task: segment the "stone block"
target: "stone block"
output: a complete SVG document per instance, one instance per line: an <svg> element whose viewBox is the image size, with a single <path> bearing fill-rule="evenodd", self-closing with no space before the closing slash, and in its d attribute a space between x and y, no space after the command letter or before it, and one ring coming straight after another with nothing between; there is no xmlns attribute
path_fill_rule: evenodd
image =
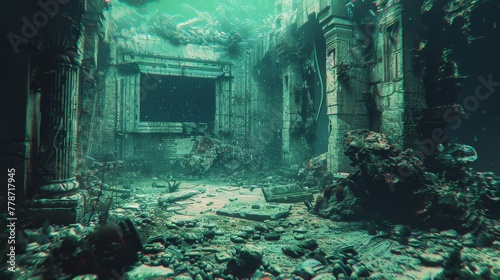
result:
<svg viewBox="0 0 500 280"><path fill-rule="evenodd" d="M30 226L36 227L41 226L47 220L49 224L66 225L72 224L80 222L83 215L84 206L83 199L81 194L74 194L74 195L58 198L48 198L33 200L28 207L27 211L37 217Z"/></svg>
<svg viewBox="0 0 500 280"><path fill-rule="evenodd" d="M307 199L308 201L313 200L313 195L305 191L297 184L290 184L286 185L281 185L268 187L263 189L263 193L265 198L267 202L290 203L302 202Z"/></svg>
<svg viewBox="0 0 500 280"><path fill-rule="evenodd" d="M284 205L264 203L254 203L236 202L232 202L227 204L222 208L216 211L216 214L220 215L233 217L240 218L257 221L274 220L286 217L289 213L291 209L291 205Z"/></svg>

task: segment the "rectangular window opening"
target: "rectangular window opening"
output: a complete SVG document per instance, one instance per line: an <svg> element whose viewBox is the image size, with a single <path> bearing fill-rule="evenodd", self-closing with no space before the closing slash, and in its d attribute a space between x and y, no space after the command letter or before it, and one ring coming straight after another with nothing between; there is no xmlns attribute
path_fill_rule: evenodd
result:
<svg viewBox="0 0 500 280"><path fill-rule="evenodd" d="M397 50L399 42L399 21L387 26L386 31L384 38L384 45L385 67L385 81L389 82L394 80L398 78L398 74L397 69L399 61L397 55Z"/></svg>
<svg viewBox="0 0 500 280"><path fill-rule="evenodd" d="M141 73L140 114L140 122L182 122L203 123L207 124L208 131L213 131L215 116L215 91L216 79L210 78L183 77L181 76L166 76Z"/></svg>

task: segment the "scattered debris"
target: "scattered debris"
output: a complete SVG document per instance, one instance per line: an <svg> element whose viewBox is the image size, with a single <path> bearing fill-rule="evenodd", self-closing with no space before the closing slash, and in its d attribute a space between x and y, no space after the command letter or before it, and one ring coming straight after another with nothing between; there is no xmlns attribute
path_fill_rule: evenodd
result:
<svg viewBox="0 0 500 280"><path fill-rule="evenodd" d="M196 142L190 154L185 156L182 165L184 167L187 174L196 175L204 174L213 169L222 170L225 174L229 175L241 170L250 170L255 171L259 169L260 164L256 157L237 146L226 144L221 141L214 138L204 137L200 137L195 140Z"/></svg>
<svg viewBox="0 0 500 280"><path fill-rule="evenodd" d="M201 190L187 190L179 191L174 193L162 194L158 200L158 204L161 206L164 206L177 201L186 199L204 192L206 191L203 189Z"/></svg>

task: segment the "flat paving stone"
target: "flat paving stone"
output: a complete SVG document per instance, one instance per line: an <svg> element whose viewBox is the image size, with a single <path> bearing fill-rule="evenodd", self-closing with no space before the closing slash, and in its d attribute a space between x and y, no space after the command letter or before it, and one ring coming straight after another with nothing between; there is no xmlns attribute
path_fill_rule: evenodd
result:
<svg viewBox="0 0 500 280"><path fill-rule="evenodd" d="M219 215L234 217L257 221L272 220L276 220L285 217L289 215L291 209L291 205L284 205L264 203L243 203L234 202L227 204L215 212Z"/></svg>

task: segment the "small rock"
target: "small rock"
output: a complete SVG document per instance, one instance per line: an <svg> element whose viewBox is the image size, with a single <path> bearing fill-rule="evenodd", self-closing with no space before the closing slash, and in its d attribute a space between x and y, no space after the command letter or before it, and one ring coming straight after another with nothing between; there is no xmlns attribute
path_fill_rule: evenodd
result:
<svg viewBox="0 0 500 280"><path fill-rule="evenodd" d="M171 263L172 257L170 254L162 253L160 256L161 264L166 267L169 267L170 263Z"/></svg>
<svg viewBox="0 0 500 280"><path fill-rule="evenodd" d="M304 279L310 279L316 275L315 271L309 266L303 266L305 267L296 268L298 269L294 270L293 274L297 275L303 278Z"/></svg>
<svg viewBox="0 0 500 280"><path fill-rule="evenodd" d="M220 253L216 253L215 256L217 262L220 263L228 261L233 257L228 253L226 252L218 252Z"/></svg>
<svg viewBox="0 0 500 280"><path fill-rule="evenodd" d="M263 253L263 249L254 245L249 244L244 246L239 250L237 252L235 258L231 259L227 264L227 273L231 274L239 278L247 278L253 274L262 264Z"/></svg>
<svg viewBox="0 0 500 280"><path fill-rule="evenodd" d="M279 234L285 233L286 232L285 228L284 228L280 226L281 227L277 227L274 229L274 233L275 232Z"/></svg>
<svg viewBox="0 0 500 280"><path fill-rule="evenodd" d="M303 240L305 239L305 235L301 233L297 233L299 234L294 234L294 238L297 240Z"/></svg>
<svg viewBox="0 0 500 280"><path fill-rule="evenodd" d="M282 274L283 272L280 266L276 264L271 264L273 265L270 265L268 269L266 270L270 273L275 276L278 276Z"/></svg>
<svg viewBox="0 0 500 280"><path fill-rule="evenodd" d="M402 255L402 254L401 250L397 249L395 249L391 248L390 251L392 254L398 255Z"/></svg>
<svg viewBox="0 0 500 280"><path fill-rule="evenodd" d="M203 234L204 238L210 240L214 238L215 236L215 231L209 229L209 230L204 231Z"/></svg>
<svg viewBox="0 0 500 280"><path fill-rule="evenodd" d="M418 258L424 266L436 267L439 266L443 265L445 260L444 257L438 254L432 254L424 253L419 255L418 254Z"/></svg>
<svg viewBox="0 0 500 280"><path fill-rule="evenodd" d="M155 244L148 244L144 245L144 250L143 248L144 253L149 254L153 254L161 252L165 250L165 248L162 244L158 243L153 243Z"/></svg>
<svg viewBox="0 0 500 280"><path fill-rule="evenodd" d="M445 237L456 238L459 236L458 232L452 229L449 230L441 232L441 236Z"/></svg>
<svg viewBox="0 0 500 280"><path fill-rule="evenodd" d="M281 248L284 254L294 258L298 258L304 256L308 251L307 249L297 246L285 246Z"/></svg>
<svg viewBox="0 0 500 280"><path fill-rule="evenodd" d="M140 262L145 263L149 263L150 261L150 260L149 256L142 256L140 260Z"/></svg>
<svg viewBox="0 0 500 280"><path fill-rule="evenodd" d="M261 235L257 234L256 234L252 236L252 240L260 240L261 239Z"/></svg>
<svg viewBox="0 0 500 280"><path fill-rule="evenodd" d="M244 239L248 239L250 236L250 234L246 232L242 231L238 231L240 232L236 232L233 234Z"/></svg>
<svg viewBox="0 0 500 280"><path fill-rule="evenodd" d="M361 267L357 267L354 272L356 274L351 276L353 276L353 278L360 277L369 277L370 275L370 271L364 266L359 266ZM357 277L354 277L355 276Z"/></svg>
<svg viewBox="0 0 500 280"><path fill-rule="evenodd" d="M306 228L301 226L302 227L295 228L293 231L293 232L298 233L306 233L307 231L307 229Z"/></svg>
<svg viewBox="0 0 500 280"><path fill-rule="evenodd" d="M264 224L258 224L254 226L255 230L261 232L266 232L268 231L268 227Z"/></svg>
<svg viewBox="0 0 500 280"><path fill-rule="evenodd" d="M297 246L299 246L306 249L313 251L318 247L318 245L317 241L313 239L309 239L302 242Z"/></svg>
<svg viewBox="0 0 500 280"><path fill-rule="evenodd" d="M283 218L279 220L279 226L283 227L284 228L288 228L290 226L290 222L286 219L283 219Z"/></svg>
<svg viewBox="0 0 500 280"><path fill-rule="evenodd" d="M165 223L165 225L167 228L168 229L178 229L179 227L174 224L170 222L166 222L168 223Z"/></svg>
<svg viewBox="0 0 500 280"><path fill-rule="evenodd" d="M204 224L203 227L209 229L214 229L217 225L214 223L207 223L209 224Z"/></svg>
<svg viewBox="0 0 500 280"><path fill-rule="evenodd" d="M198 242L202 240L203 238L203 233L199 231L193 231L186 233L184 236L184 241L189 244L193 244Z"/></svg>
<svg viewBox="0 0 500 280"><path fill-rule="evenodd" d="M215 229L217 230L214 230L216 236L224 236L225 234L225 232L220 229Z"/></svg>
<svg viewBox="0 0 500 280"><path fill-rule="evenodd" d="M278 233L273 232L266 234L264 237L265 240L270 241L276 241L280 239L280 235Z"/></svg>
<svg viewBox="0 0 500 280"><path fill-rule="evenodd" d="M129 203L127 204L126 204L122 206L121 207L121 208L126 209L130 209L139 211L140 209L140 204L138 203Z"/></svg>
<svg viewBox="0 0 500 280"><path fill-rule="evenodd" d="M185 253L184 254L185 257L187 257L192 260L197 260L201 258L202 257L202 253L200 251L196 251L192 250L194 251L189 251Z"/></svg>
<svg viewBox="0 0 500 280"><path fill-rule="evenodd" d="M241 230L251 235L252 234L255 232L255 229L249 226L245 226L241 228Z"/></svg>
<svg viewBox="0 0 500 280"><path fill-rule="evenodd" d="M177 246L178 245L182 242L182 237L177 234L171 234L167 235L164 235L163 237L163 241L164 239L165 243L169 243Z"/></svg>
<svg viewBox="0 0 500 280"><path fill-rule="evenodd" d="M235 235L231 235L230 238L231 241L235 243L245 243L245 239L242 238L242 237Z"/></svg>
<svg viewBox="0 0 500 280"><path fill-rule="evenodd" d="M185 225L185 221L181 220L177 221L173 221L173 223L177 226L181 227Z"/></svg>

